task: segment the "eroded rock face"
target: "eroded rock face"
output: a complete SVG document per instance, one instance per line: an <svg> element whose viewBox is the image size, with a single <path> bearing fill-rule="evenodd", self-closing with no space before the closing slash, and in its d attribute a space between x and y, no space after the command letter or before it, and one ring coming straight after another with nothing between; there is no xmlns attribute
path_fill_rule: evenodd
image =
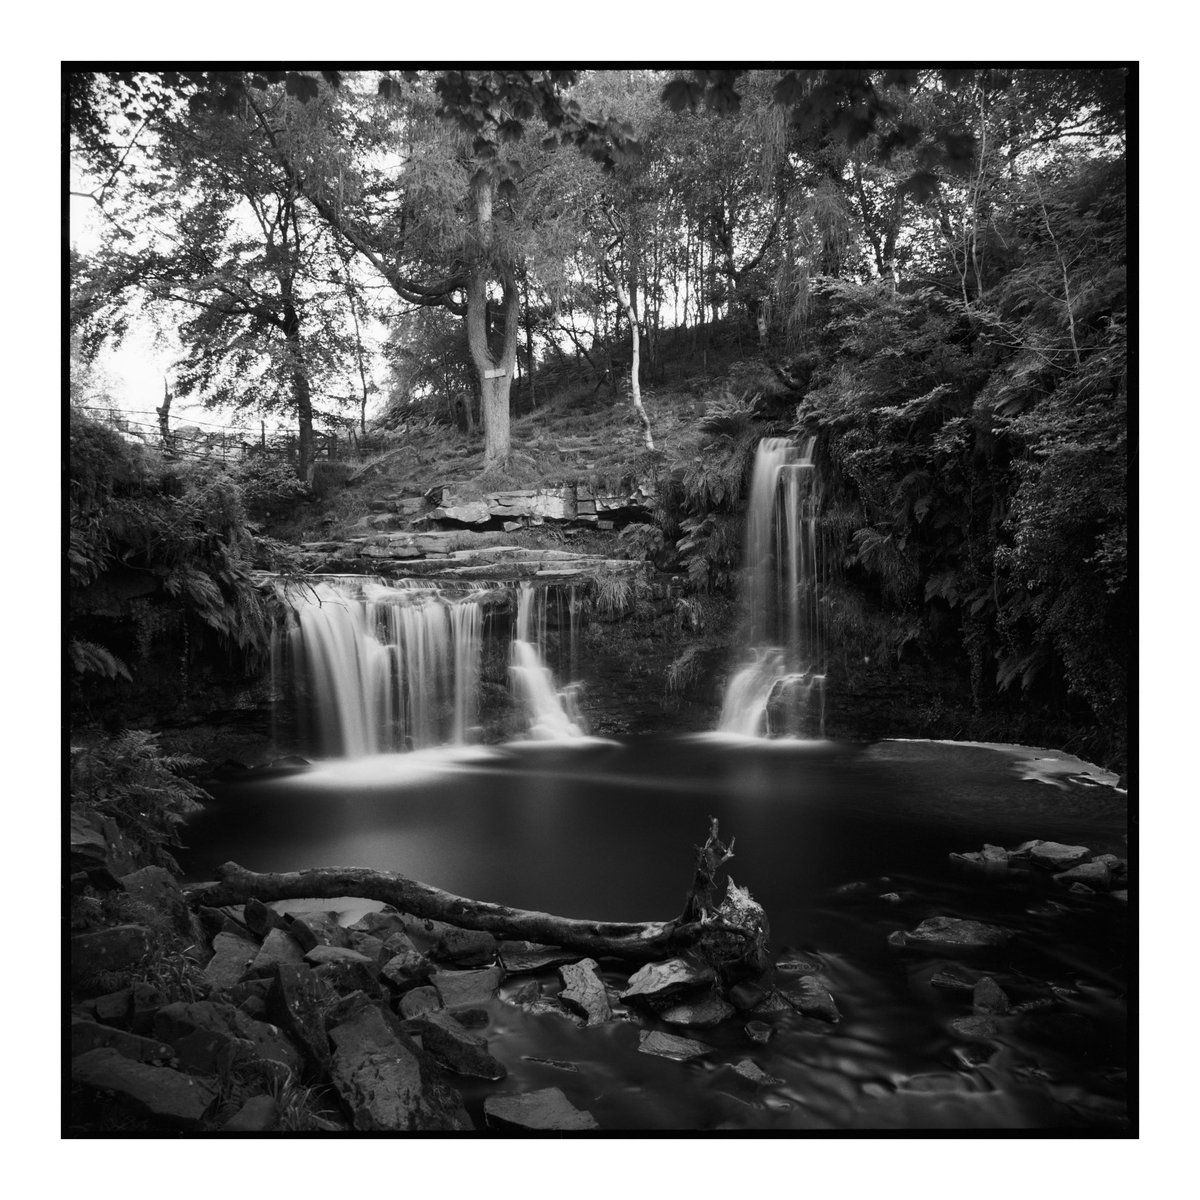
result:
<svg viewBox="0 0 1200 1200"><path fill-rule="evenodd" d="M512 1095L489 1096L484 1104L485 1119L492 1127L537 1131L566 1131L594 1129L599 1127L591 1114L575 1107L560 1089L554 1087Z"/></svg>
<svg viewBox="0 0 1200 1200"><path fill-rule="evenodd" d="M175 1128L188 1129L197 1127L216 1098L217 1092L212 1082L165 1067L153 1066L127 1058L113 1048L97 1048L77 1056L72 1063L72 1080L88 1088L113 1094L153 1119Z"/></svg>
<svg viewBox="0 0 1200 1200"><path fill-rule="evenodd" d="M356 1130L405 1132L473 1129L460 1097L452 1088L433 1077L413 1043L364 997L329 1033L333 1049L330 1068L331 1080L352 1118Z"/></svg>

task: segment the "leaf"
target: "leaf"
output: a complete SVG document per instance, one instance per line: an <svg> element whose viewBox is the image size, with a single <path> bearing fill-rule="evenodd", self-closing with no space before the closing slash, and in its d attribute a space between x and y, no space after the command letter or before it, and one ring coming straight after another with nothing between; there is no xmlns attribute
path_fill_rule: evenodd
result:
<svg viewBox="0 0 1200 1200"><path fill-rule="evenodd" d="M664 87L661 99L675 112L679 112L686 108L694 112L703 97L704 89L699 83L692 79L678 78L671 81Z"/></svg>

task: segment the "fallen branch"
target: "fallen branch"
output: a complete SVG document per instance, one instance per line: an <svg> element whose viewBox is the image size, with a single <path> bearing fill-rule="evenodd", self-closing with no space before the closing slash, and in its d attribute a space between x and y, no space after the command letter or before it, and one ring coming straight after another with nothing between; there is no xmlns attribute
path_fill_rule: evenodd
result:
<svg viewBox="0 0 1200 1200"><path fill-rule="evenodd" d="M585 954L645 963L690 951L730 975L756 974L766 962L766 921L748 918L742 892L704 920L630 923L600 922L569 918L464 898L397 874L361 868L325 868L283 873L255 873L231 862L218 867L219 881L192 885L186 889L189 903L216 907L241 904L251 899L265 901L351 896L380 901L410 915L496 935L558 946ZM750 900L751 907L761 918L762 910Z"/></svg>

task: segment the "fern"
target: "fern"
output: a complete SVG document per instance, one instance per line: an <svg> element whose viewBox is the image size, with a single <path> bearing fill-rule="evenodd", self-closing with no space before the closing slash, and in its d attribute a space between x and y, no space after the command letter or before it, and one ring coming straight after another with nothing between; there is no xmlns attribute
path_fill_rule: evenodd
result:
<svg viewBox="0 0 1200 1200"><path fill-rule="evenodd" d="M72 667L77 674L96 673L110 679L119 677L132 681L132 676L126 664L105 648L93 642L74 637L69 643L68 652Z"/></svg>

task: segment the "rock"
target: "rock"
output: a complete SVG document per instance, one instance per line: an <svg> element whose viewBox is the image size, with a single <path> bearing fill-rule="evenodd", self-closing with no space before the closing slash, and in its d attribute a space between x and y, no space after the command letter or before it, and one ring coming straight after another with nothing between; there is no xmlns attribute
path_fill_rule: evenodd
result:
<svg viewBox="0 0 1200 1200"><path fill-rule="evenodd" d="M381 962L385 963L391 958L399 954L408 953L418 953L411 939L403 931L389 932L385 935L382 929L377 935L365 935L383 937L383 948ZM352 934L359 933L357 929L352 928Z"/></svg>
<svg viewBox="0 0 1200 1200"><path fill-rule="evenodd" d="M553 1087L519 1094L489 1096L484 1103L485 1122L492 1127L537 1131L573 1131L599 1128L591 1114L573 1106L560 1089Z"/></svg>
<svg viewBox="0 0 1200 1200"><path fill-rule="evenodd" d="M273 1129L279 1116L279 1110L277 1102L271 1096L261 1095L253 1097L246 1102L233 1117L222 1126L223 1132L264 1132Z"/></svg>
<svg viewBox="0 0 1200 1200"><path fill-rule="evenodd" d="M507 1072L504 1066L489 1053L485 1038L466 1030L455 1018L445 1011L430 1011L407 1020L404 1025L405 1031L419 1036L424 1050L440 1065L458 1074L488 1080L499 1080L505 1078Z"/></svg>
<svg viewBox="0 0 1200 1200"><path fill-rule="evenodd" d="M321 1072L328 1068L330 1057L330 1048L324 1022L324 1014L331 1004L334 994L332 988L305 966L283 965L278 968L274 988L269 1001L269 1011L289 1034L311 1063Z"/></svg>
<svg viewBox="0 0 1200 1200"><path fill-rule="evenodd" d="M932 986L947 990L971 991L974 986L971 981L952 971L938 971L928 980Z"/></svg>
<svg viewBox="0 0 1200 1200"><path fill-rule="evenodd" d="M774 1035L775 1031L773 1027L761 1021L750 1021L744 1027L744 1031L751 1040L759 1044L767 1044Z"/></svg>
<svg viewBox="0 0 1200 1200"><path fill-rule="evenodd" d="M732 1069L743 1078L759 1086L774 1085L781 1085L784 1081L766 1073L750 1059L744 1059L732 1065Z"/></svg>
<svg viewBox="0 0 1200 1200"><path fill-rule="evenodd" d="M167 1064L175 1057L173 1048L162 1041L146 1038L89 1020L72 1017L70 1029L71 1037L71 1056L75 1057L98 1048L113 1048L125 1057L148 1064Z"/></svg>
<svg viewBox="0 0 1200 1200"><path fill-rule="evenodd" d="M530 981L505 1001L521 1009L529 1015L537 1017L548 1015L560 1017L582 1029L586 1024L586 1018L568 1007L557 996L543 995L539 984L535 981Z"/></svg>
<svg viewBox="0 0 1200 1200"><path fill-rule="evenodd" d="M228 991L228 1001L254 1017L265 1013L268 1000L275 985L273 978L252 978L241 981Z"/></svg>
<svg viewBox="0 0 1200 1200"><path fill-rule="evenodd" d="M502 978L502 971L498 966L483 969L463 971L439 971L432 977L432 983L438 990L447 1008L475 1006L486 1002L492 998Z"/></svg>
<svg viewBox="0 0 1200 1200"><path fill-rule="evenodd" d="M972 999L975 1013L985 1015L1001 1015L1008 1011L1009 1003L1007 995L991 976L985 976L976 983L973 990Z"/></svg>
<svg viewBox="0 0 1200 1200"><path fill-rule="evenodd" d="M758 985L751 983L739 983L730 988L727 994L729 1000L737 1010L744 1012L751 1011L766 998L767 993Z"/></svg>
<svg viewBox="0 0 1200 1200"><path fill-rule="evenodd" d="M702 997L692 1001L675 998L668 1002L667 1006L658 1010L659 1018L669 1024L703 1028L714 1027L735 1014L735 1009L719 995L711 991Z"/></svg>
<svg viewBox="0 0 1200 1200"><path fill-rule="evenodd" d="M389 953L384 950L384 940L376 936L355 931L350 933L351 943L352 948L378 966L394 956L395 952Z"/></svg>
<svg viewBox="0 0 1200 1200"><path fill-rule="evenodd" d="M226 990L238 983L256 958L259 950L258 944L231 932L219 932L213 940L213 956L204 970L205 979L213 990Z"/></svg>
<svg viewBox="0 0 1200 1200"><path fill-rule="evenodd" d="M521 941L501 941L498 946L501 961L507 974L527 973L575 961L576 953L556 947Z"/></svg>
<svg viewBox="0 0 1200 1200"><path fill-rule="evenodd" d="M109 1025L126 1026L130 1023L132 1000L132 988L125 988L97 997L91 1003L94 1019Z"/></svg>
<svg viewBox="0 0 1200 1200"><path fill-rule="evenodd" d="M1005 945L1013 936L1010 931L974 920L940 916L925 919L915 930L906 933L897 931L901 940L893 944L903 945L950 946L962 948L974 948Z"/></svg>
<svg viewBox="0 0 1200 1200"><path fill-rule="evenodd" d="M1068 889L1068 892L1075 895L1089 897L1098 894L1095 889L1085 884L1078 882L1073 882Z"/></svg>
<svg viewBox="0 0 1200 1200"><path fill-rule="evenodd" d="M782 984L777 990L790 1005L804 1015L835 1023L839 1021L841 1015L831 994L824 982L818 976L805 976L793 982Z"/></svg>
<svg viewBox="0 0 1200 1200"><path fill-rule="evenodd" d="M319 946L330 946L350 948L350 936L348 931L339 924L337 912L329 909L301 913L289 913L285 915L287 929L295 938L306 954Z"/></svg>
<svg viewBox="0 0 1200 1200"><path fill-rule="evenodd" d="M796 958L790 957L777 961L776 966L777 971L784 974L800 976L820 974L823 969L822 964L813 959L805 957Z"/></svg>
<svg viewBox="0 0 1200 1200"><path fill-rule="evenodd" d="M899 893L889 892L880 895L879 899L889 903L900 903L902 899Z"/></svg>
<svg viewBox="0 0 1200 1200"><path fill-rule="evenodd" d="M286 928L286 918L260 901L252 898L246 902L243 911L243 920L252 933L261 938L265 938L272 929L279 927Z"/></svg>
<svg viewBox="0 0 1200 1200"><path fill-rule="evenodd" d="M340 958L327 961L314 968L314 973L341 995L345 995L361 991L375 1000L382 999L385 989L381 983L376 965L361 961L356 959ZM329 947L336 950L347 948Z"/></svg>
<svg viewBox="0 0 1200 1200"><path fill-rule="evenodd" d="M757 1015L769 1015L784 1012L794 1011L792 1005L788 1003L778 991L772 989L765 997L752 1011Z"/></svg>
<svg viewBox="0 0 1200 1200"><path fill-rule="evenodd" d="M285 965L300 966L305 960L305 954L300 944L291 933L282 928L274 927L269 929L263 942L250 967L250 974L263 978L274 977L277 967Z"/></svg>
<svg viewBox="0 0 1200 1200"><path fill-rule="evenodd" d="M73 806L70 813L69 834L69 861L72 871L104 872L109 878L108 885L138 869L138 850L113 819L94 812L85 812Z"/></svg>
<svg viewBox="0 0 1200 1200"><path fill-rule="evenodd" d="M679 957L662 962L646 964L631 976L628 986L620 997L625 1000L637 999L642 1000L661 999L690 987L713 982L715 975L711 967Z"/></svg>
<svg viewBox="0 0 1200 1200"><path fill-rule="evenodd" d="M495 937L487 932L448 927L428 954L435 960L449 962L466 967L481 967L490 965L495 961L497 945Z"/></svg>
<svg viewBox="0 0 1200 1200"><path fill-rule="evenodd" d="M405 921L399 912L392 907L385 905L382 909L366 913L346 929L347 935L357 932L364 933L383 938L386 946L388 937L394 934L405 935ZM408 948L412 948L410 942Z"/></svg>
<svg viewBox="0 0 1200 1200"><path fill-rule="evenodd" d="M436 988L431 986L420 986L408 991L400 998L400 1012L403 1017L410 1018L444 1009L442 999Z"/></svg>
<svg viewBox="0 0 1200 1200"><path fill-rule="evenodd" d="M474 501L437 508L432 515L435 520L448 520L470 525L479 525L486 524L492 518L487 503L480 501Z"/></svg>
<svg viewBox="0 0 1200 1200"><path fill-rule="evenodd" d="M142 961L149 954L150 932L144 925L123 924L89 933L77 934L71 938L70 959L71 978L74 984L89 981L102 974L124 970Z"/></svg>
<svg viewBox="0 0 1200 1200"><path fill-rule="evenodd" d="M638 1051L640 1052L681 1061L686 1061L710 1053L710 1047L690 1039L655 1030L641 1030L639 1037Z"/></svg>
<svg viewBox="0 0 1200 1200"><path fill-rule="evenodd" d="M208 1081L165 1067L156 1067L127 1058L113 1048L97 1048L75 1058L72 1063L72 1081L94 1090L112 1093L154 1119L176 1128L191 1129L197 1127L217 1096L216 1088Z"/></svg>
<svg viewBox="0 0 1200 1200"><path fill-rule="evenodd" d="M158 1010L167 1002L167 997L160 988L145 982L136 982L130 990L131 994L128 1023L131 1031L142 1036L147 1036L153 1033L154 1020Z"/></svg>
<svg viewBox="0 0 1200 1200"><path fill-rule="evenodd" d="M407 950L394 955L386 961L380 970L381 978L398 993L403 993L411 989L421 987L429 982L433 971L432 964L422 955L413 950Z"/></svg>
<svg viewBox="0 0 1200 1200"><path fill-rule="evenodd" d="M597 973L597 963L590 957L576 963L562 967L558 970L564 986L559 996L562 1002L585 1017L588 1027L612 1020L612 1011L604 984Z"/></svg>
<svg viewBox="0 0 1200 1200"><path fill-rule="evenodd" d="M465 1029L480 1029L485 1028L490 1024L491 1018L489 1012L483 1008L473 1008L469 1009L458 1009L455 1013L455 1018Z"/></svg>
<svg viewBox="0 0 1200 1200"><path fill-rule="evenodd" d="M1109 866L1102 862L1087 862L1055 874L1053 878L1056 883L1066 886L1076 883L1086 885L1096 890L1107 890L1111 880L1111 872Z"/></svg>
<svg viewBox="0 0 1200 1200"><path fill-rule="evenodd" d="M1049 841L1036 840L1029 843L1025 843L1013 854L1025 854L1038 866L1059 871L1065 870L1082 862L1092 854L1089 847L1070 845Z"/></svg>
<svg viewBox="0 0 1200 1200"><path fill-rule="evenodd" d="M1108 867L1113 880L1119 880L1127 875L1127 861L1113 854L1101 854L1093 857L1092 862L1101 863Z"/></svg>
<svg viewBox="0 0 1200 1200"><path fill-rule="evenodd" d="M1125 889L1119 889L1110 893L1111 897L1121 903L1128 903L1128 891Z"/></svg>
<svg viewBox="0 0 1200 1200"><path fill-rule="evenodd" d="M331 1080L352 1118L353 1127L358 1131L421 1132L445 1130L469 1130L473 1128L459 1095L436 1078L424 1058L408 1038L385 1018L384 1012L364 999L329 1031L333 1049L330 1070Z"/></svg>
<svg viewBox="0 0 1200 1200"><path fill-rule="evenodd" d="M994 1038L998 1031L994 1021L987 1016L978 1015L958 1018L950 1022L950 1026L953 1031L961 1036L974 1040L989 1040Z"/></svg>
<svg viewBox="0 0 1200 1200"><path fill-rule="evenodd" d="M579 1073L579 1067L575 1064L570 1062L528 1055L522 1055L523 1060L550 1067L557 1069L575 1073Z"/></svg>
<svg viewBox="0 0 1200 1200"><path fill-rule="evenodd" d="M344 964L351 963L371 968L377 965L370 957L348 947L324 944L316 946L304 953L303 960L314 966L318 967L330 964Z"/></svg>
<svg viewBox="0 0 1200 1200"><path fill-rule="evenodd" d="M172 1003L161 1009L155 1019L156 1036L174 1047L181 1064L186 1068L212 1074L221 1074L236 1063L257 1061L277 1064L292 1074L298 1074L301 1063L300 1054L278 1027L256 1020L229 1003L210 1001Z"/></svg>

